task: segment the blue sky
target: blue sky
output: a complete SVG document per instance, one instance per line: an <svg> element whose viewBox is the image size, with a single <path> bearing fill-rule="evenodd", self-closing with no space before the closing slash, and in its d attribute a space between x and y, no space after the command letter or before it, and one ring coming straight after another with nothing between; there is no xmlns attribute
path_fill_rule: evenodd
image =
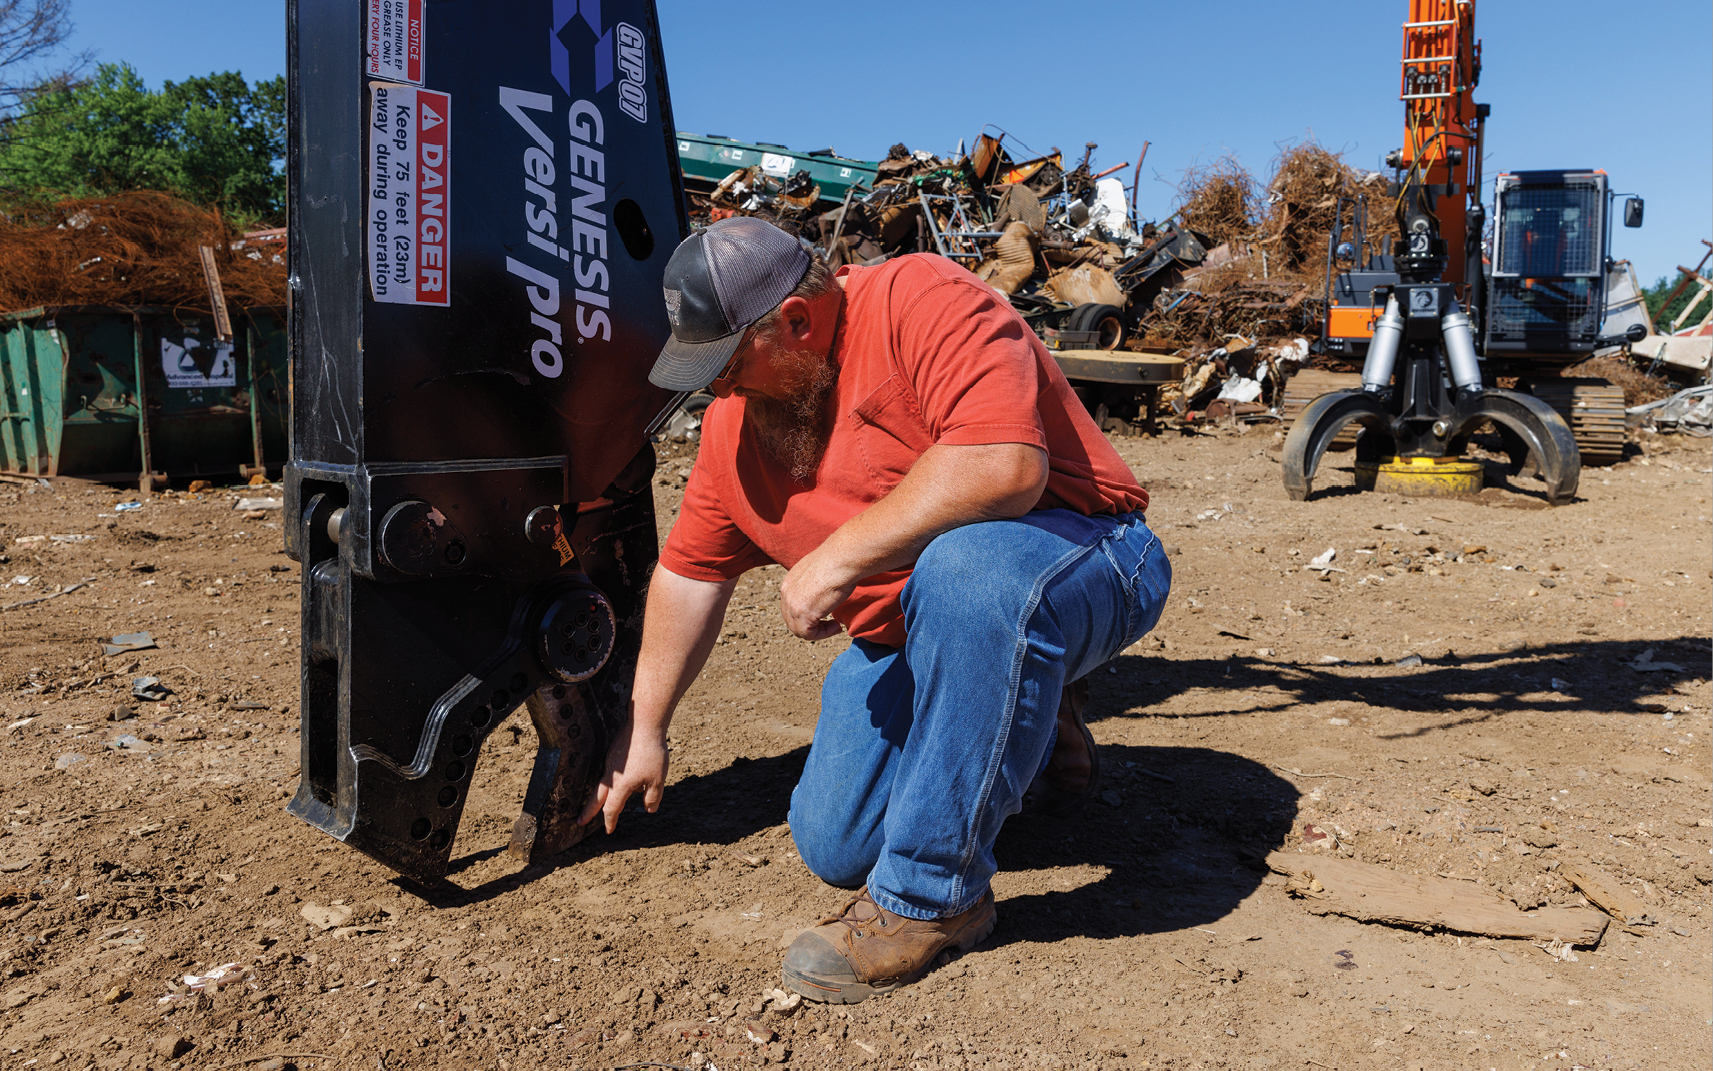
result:
<svg viewBox="0 0 1713 1071"><path fill-rule="evenodd" d="M874 159L896 141L946 154L989 123L1042 150L1056 145L1068 154L1095 140L1097 167L1134 160L1144 140L1151 142L1139 200L1144 217L1166 216L1184 168L1230 154L1262 176L1281 145L1310 136L1369 169L1400 141L1403 109L1396 95L1404 0L1313 0L1309 2L1088 0L1075 4L869 0L853 5L753 0L740 4L658 0L678 127ZM1707 0L1645 0L1619 5L1581 0L1480 0L1477 23L1486 59L1477 99L1491 104L1486 168L1604 167L1617 189L1647 197L1647 223L1640 231L1615 229L1614 254L1634 261L1644 284L1697 261L1713 228L1713 10ZM128 60L149 83L236 68L252 80L284 73L284 0L73 0L78 45L105 61Z"/></svg>

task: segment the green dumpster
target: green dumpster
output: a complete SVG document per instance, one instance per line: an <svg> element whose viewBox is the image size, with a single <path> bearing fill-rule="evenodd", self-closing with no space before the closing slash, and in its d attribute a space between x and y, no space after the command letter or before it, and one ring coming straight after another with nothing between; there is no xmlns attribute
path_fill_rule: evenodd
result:
<svg viewBox="0 0 1713 1071"><path fill-rule="evenodd" d="M686 179L714 185L736 170L759 165L766 174L782 179L800 170L806 170L814 182L820 186L822 200L841 201L853 186L872 188L877 174L877 163L843 158L824 150L804 154L774 143L746 143L716 135L702 135L678 132L677 146L681 170Z"/></svg>
<svg viewBox="0 0 1713 1071"><path fill-rule="evenodd" d="M173 476L241 476L283 464L286 457L287 359L283 314L277 309L261 308L238 312L230 345L216 340L211 316L156 307L51 306L0 315L0 468L20 474L136 478L146 490Z"/></svg>
<svg viewBox="0 0 1713 1071"><path fill-rule="evenodd" d="M249 394L252 429L252 465L242 471L246 474L264 469L281 469L289 456L288 424L289 418L289 349L285 308L258 307L246 310L241 316L245 333L245 368L250 376ZM257 442L261 452L254 454Z"/></svg>

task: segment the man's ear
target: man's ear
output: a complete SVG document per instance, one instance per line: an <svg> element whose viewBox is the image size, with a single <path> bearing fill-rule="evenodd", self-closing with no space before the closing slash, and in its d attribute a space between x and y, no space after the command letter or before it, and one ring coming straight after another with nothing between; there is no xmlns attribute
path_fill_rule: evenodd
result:
<svg viewBox="0 0 1713 1071"><path fill-rule="evenodd" d="M814 317L810 303L801 296L793 295L786 298L780 306L779 328L781 333L790 337L799 344L807 343L813 333Z"/></svg>

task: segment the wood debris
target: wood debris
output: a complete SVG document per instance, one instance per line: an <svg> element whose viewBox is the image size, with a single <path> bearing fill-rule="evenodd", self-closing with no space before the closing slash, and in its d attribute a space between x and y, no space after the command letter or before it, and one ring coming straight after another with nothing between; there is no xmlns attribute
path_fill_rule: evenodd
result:
<svg viewBox="0 0 1713 1071"><path fill-rule="evenodd" d="M1591 865L1592 864L1565 864L1560 871L1561 875L1578 889L1593 904L1623 923L1634 924L1650 921L1647 906L1612 879Z"/></svg>
<svg viewBox="0 0 1713 1071"><path fill-rule="evenodd" d="M1435 876L1402 874L1384 867L1359 861L1275 852L1268 855L1267 864L1274 871L1291 879L1286 891L1306 900L1305 907L1314 914L1338 914L1361 921L1543 942L1559 941L1568 946L1593 946L1599 942L1608 920L1599 912L1584 908L1546 908L1526 913L1488 890ZM1312 892L1311 882L1321 886Z"/></svg>

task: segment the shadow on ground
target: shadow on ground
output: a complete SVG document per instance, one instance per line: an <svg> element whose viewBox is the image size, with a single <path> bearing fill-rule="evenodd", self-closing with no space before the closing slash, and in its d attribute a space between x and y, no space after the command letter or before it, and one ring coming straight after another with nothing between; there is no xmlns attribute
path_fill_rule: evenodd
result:
<svg viewBox="0 0 1713 1071"><path fill-rule="evenodd" d="M1070 936L1109 937L1179 929L1220 919L1253 891L1264 873L1263 857L1281 843L1296 814L1297 789L1253 760L1211 749L1104 745L1102 795L1070 820L1016 816L1007 823L995 848L1002 872L1090 866L1110 868L1101 880L1074 888L1007 899L1002 906L1003 924L997 940L1053 941ZM442 907L490 901L561 867L575 866L594 855L675 845L730 844L785 821L790 793L802 769L808 748L800 747L781 755L749 760L673 783L669 791L670 807L653 816L631 808L612 837L598 833L552 860L466 888L448 880L426 889L398 878L399 886ZM496 847L454 859L452 876L504 852Z"/></svg>
<svg viewBox="0 0 1713 1071"><path fill-rule="evenodd" d="M1109 938L1170 931L1212 923L1230 914L1262 882L1265 855L1281 845L1297 814L1298 789L1255 761L1223 751L1200 748L1103 745L1103 797L1069 820L1020 817L1007 823L995 849L1002 870L1097 866L1109 868L1103 879L1075 887L1006 899L1000 904L1001 922L993 940L1051 942L1074 936Z"/></svg>
<svg viewBox="0 0 1713 1071"><path fill-rule="evenodd" d="M394 884L441 907L484 902L518 888L558 868L576 865L594 855L675 845L733 844L759 831L777 826L786 821L791 792L803 770L809 748L802 746L780 755L752 759L739 756L730 766L685 778L670 785L660 813L652 816L642 809L639 796L627 807L614 835L597 832L550 860L467 888L447 880L425 888L400 877ZM452 859L449 878L507 851L503 845Z"/></svg>
<svg viewBox="0 0 1713 1071"><path fill-rule="evenodd" d="M1119 803L1096 803L1070 821L1012 819L997 847L1002 870L1094 865L1111 867L1109 875L1093 884L1006 901L1004 940L1055 940L1069 935L1112 936L1177 929L1219 920L1251 892L1263 873L1261 858L1281 843L1297 811L1295 787L1249 759L1214 749L1102 746L1106 789ZM1220 690L1244 701L1232 708L1258 714L1331 699L1424 716L1424 724L1377 737L1416 737L1520 714L1610 713L1657 716L1657 706L1643 702L1683 679L1708 675L1710 648L1704 638L1687 636L1655 642L1591 640L1425 660L1419 667L1384 664L1294 665L1241 656L1224 659L1170 659L1125 654L1093 676L1088 720L1166 716L1125 710L1162 703L1191 690ZM592 855L673 845L730 844L783 822L809 749L800 746L780 755L738 760L728 767L684 778L670 786L670 806L654 817L632 804L615 836L596 835L550 861L465 889L450 881L414 892L438 904L483 902ZM453 876L504 851L496 847L453 860ZM1632 667L1672 663L1678 670L1643 670ZM1182 715L1225 715L1224 708ZM1638 661L1651 648L1651 663Z"/></svg>
<svg viewBox="0 0 1713 1071"><path fill-rule="evenodd" d="M1439 720L1408 731L1417 736L1444 729L1490 721L1512 713L1657 715L1658 707L1647 699L1669 691L1678 680L1708 677L1710 646L1705 638L1686 636L1664 641L1591 641L1528 646L1510 651L1465 655L1453 653L1409 667L1388 663L1286 664L1239 654L1226 659L1168 659L1147 655L1122 655L1109 664L1118 674L1097 671L1092 678L1088 718L1091 722L1113 717L1218 716L1238 709L1249 714L1288 710L1301 704L1331 701L1361 702L1377 709L1437 716ZM1234 698L1233 708L1158 715L1141 712L1122 713L1129 707L1157 705L1192 690L1228 690ZM1678 669L1636 669L1666 662ZM1637 661L1651 649L1651 663Z"/></svg>

